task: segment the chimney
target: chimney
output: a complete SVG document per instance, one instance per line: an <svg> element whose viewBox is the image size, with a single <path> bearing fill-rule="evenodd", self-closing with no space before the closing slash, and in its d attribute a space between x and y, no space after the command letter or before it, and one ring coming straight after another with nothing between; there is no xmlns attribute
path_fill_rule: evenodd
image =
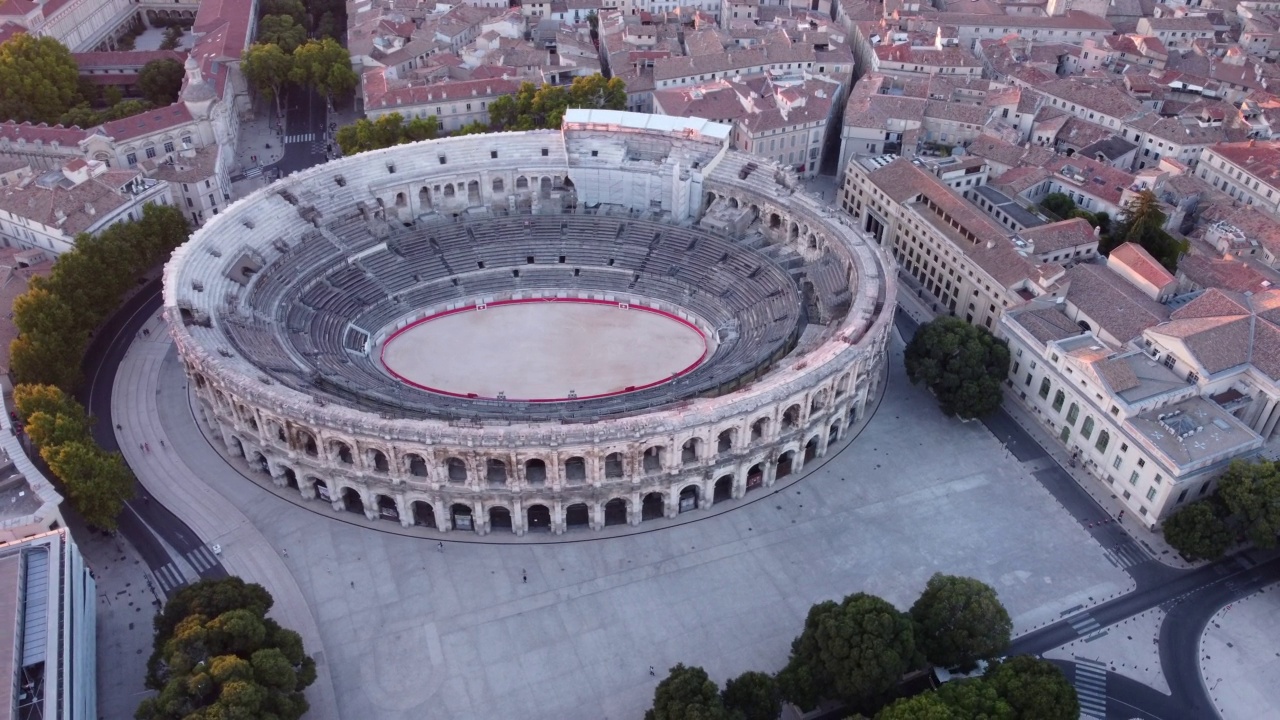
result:
<svg viewBox="0 0 1280 720"><path fill-rule="evenodd" d="M1101 228L1100 226L1095 226L1093 229L1093 233L1095 237L1096 238L1100 238Z"/></svg>

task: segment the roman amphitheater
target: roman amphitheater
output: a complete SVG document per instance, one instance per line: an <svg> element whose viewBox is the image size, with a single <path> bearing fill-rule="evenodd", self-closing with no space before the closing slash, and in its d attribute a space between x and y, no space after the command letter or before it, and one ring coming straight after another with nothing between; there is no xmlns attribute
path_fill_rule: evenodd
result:
<svg viewBox="0 0 1280 720"><path fill-rule="evenodd" d="M768 486L819 458L866 412L877 395L893 313L894 279L884 256L829 206L802 191L792 171L729 148L730 127L701 120L573 109L560 130L448 138L362 154L294 174L238 202L197 231L165 268L165 314L190 381L196 413L209 435L298 500L441 532L554 532L625 525L702 510Z"/></svg>

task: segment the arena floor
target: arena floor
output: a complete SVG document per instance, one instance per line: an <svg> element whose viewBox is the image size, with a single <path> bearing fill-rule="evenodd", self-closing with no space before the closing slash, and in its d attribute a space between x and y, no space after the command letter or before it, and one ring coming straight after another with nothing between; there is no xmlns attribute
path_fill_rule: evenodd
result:
<svg viewBox="0 0 1280 720"><path fill-rule="evenodd" d="M646 308L621 309L615 302L525 300L489 304L482 310L468 308L430 316L397 332L386 341L380 354L385 368L400 380L425 390L452 395L532 401L552 401L617 395L661 384L698 366L707 356L707 342L697 328L676 316Z"/></svg>

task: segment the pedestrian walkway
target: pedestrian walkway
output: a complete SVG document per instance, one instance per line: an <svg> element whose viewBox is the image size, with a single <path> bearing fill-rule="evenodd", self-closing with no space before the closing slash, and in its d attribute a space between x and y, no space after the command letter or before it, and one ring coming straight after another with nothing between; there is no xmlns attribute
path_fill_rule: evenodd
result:
<svg viewBox="0 0 1280 720"><path fill-rule="evenodd" d="M1202 679L1220 716L1229 720L1273 720L1280 705L1280 653L1276 650L1280 642L1280 584L1275 584L1225 606L1213 615L1203 631L1199 646L1199 662Z"/></svg>
<svg viewBox="0 0 1280 720"><path fill-rule="evenodd" d="M211 479L188 467L174 450L174 440L158 422L159 367L173 345L159 319L148 323L146 339L133 343L120 365L112 395L113 420L124 428L116 433L127 462L149 494L186 523L205 543L217 543L221 552L217 557L229 573L264 586L276 601L269 614L283 625L301 634L307 652L316 660L317 680L305 693L311 705L307 720L334 720L338 719L336 695L317 624L297 582L276 551L242 512L211 486ZM210 545L185 554L184 559L198 569L210 566L216 558ZM182 575L171 562L156 577L162 587L182 581Z"/></svg>
<svg viewBox="0 0 1280 720"><path fill-rule="evenodd" d="M1126 542L1115 546L1104 548L1104 553L1109 560L1120 569L1126 569L1150 561L1151 557L1133 542Z"/></svg>
<svg viewBox="0 0 1280 720"><path fill-rule="evenodd" d="M175 592L188 584L180 569L172 561L155 571L156 580L161 590L166 597L172 597Z"/></svg>
<svg viewBox="0 0 1280 720"><path fill-rule="evenodd" d="M1105 720L1107 713L1106 670L1105 665L1089 659L1077 657L1074 684L1079 700L1082 716Z"/></svg>
<svg viewBox="0 0 1280 720"><path fill-rule="evenodd" d="M296 134L286 135L284 139L285 144L298 144L311 142L317 138L316 133L304 133L302 134Z"/></svg>
<svg viewBox="0 0 1280 720"><path fill-rule="evenodd" d="M1082 637L1089 636L1101 629L1100 624L1087 612L1082 612L1067 619L1068 624Z"/></svg>

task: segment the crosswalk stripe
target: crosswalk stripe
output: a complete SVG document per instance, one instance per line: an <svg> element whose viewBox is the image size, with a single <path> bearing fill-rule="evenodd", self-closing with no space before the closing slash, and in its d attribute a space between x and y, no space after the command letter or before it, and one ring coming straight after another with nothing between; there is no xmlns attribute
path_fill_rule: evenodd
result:
<svg viewBox="0 0 1280 720"><path fill-rule="evenodd" d="M217 559L207 546L201 546L186 554L188 561L200 572L207 570L218 564Z"/></svg>
<svg viewBox="0 0 1280 720"><path fill-rule="evenodd" d="M171 562L154 571L159 586L166 595L170 594L175 590L187 584L185 579L181 573Z"/></svg>
<svg viewBox="0 0 1280 720"><path fill-rule="evenodd" d="M244 178L250 178L255 177L261 174L262 170L260 166L256 166L249 169L244 172Z"/></svg>
<svg viewBox="0 0 1280 720"><path fill-rule="evenodd" d="M1083 714L1091 717L1102 718L1106 717L1107 696L1106 691L1106 670L1088 662L1077 662L1075 669L1075 675L1073 684L1076 689L1080 706Z"/></svg>
<svg viewBox="0 0 1280 720"><path fill-rule="evenodd" d="M1145 562L1151 559L1143 551L1131 543L1127 542L1114 548L1108 548L1104 549L1104 553L1119 569L1125 569Z"/></svg>
<svg viewBox="0 0 1280 720"><path fill-rule="evenodd" d="M315 133L302 133L304 134L287 135L285 138L285 144L291 144L309 142L316 138Z"/></svg>

